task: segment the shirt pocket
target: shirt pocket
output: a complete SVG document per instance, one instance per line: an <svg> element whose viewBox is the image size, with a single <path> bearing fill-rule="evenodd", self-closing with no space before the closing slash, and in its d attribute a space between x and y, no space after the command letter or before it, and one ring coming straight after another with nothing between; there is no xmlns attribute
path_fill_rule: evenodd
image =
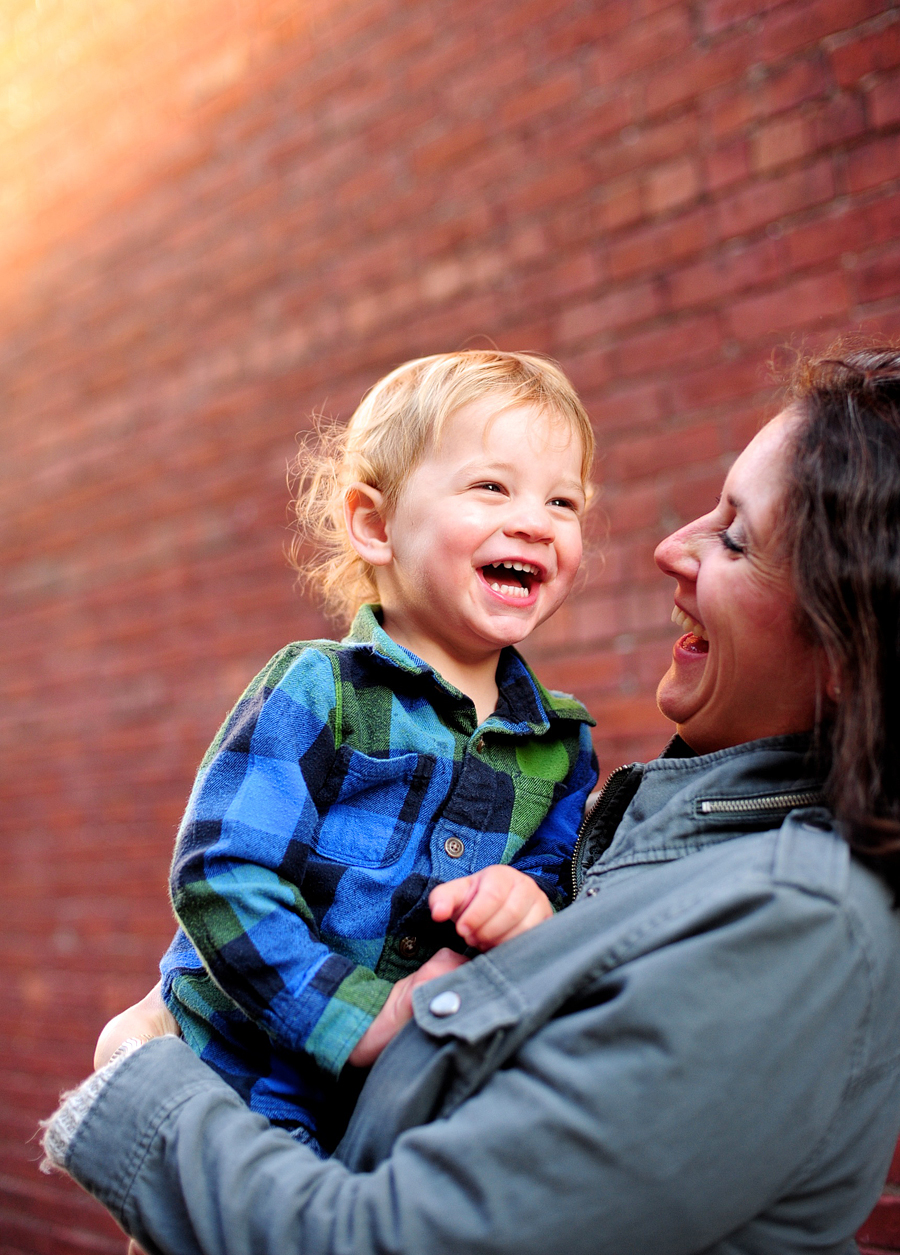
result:
<svg viewBox="0 0 900 1255"><path fill-rule="evenodd" d="M352 866L372 868L385 867L397 861L416 829L421 827L420 813L434 766L433 756L411 753L385 758L374 758L344 746L339 751L325 790L331 796L321 817L315 851L321 856Z"/></svg>

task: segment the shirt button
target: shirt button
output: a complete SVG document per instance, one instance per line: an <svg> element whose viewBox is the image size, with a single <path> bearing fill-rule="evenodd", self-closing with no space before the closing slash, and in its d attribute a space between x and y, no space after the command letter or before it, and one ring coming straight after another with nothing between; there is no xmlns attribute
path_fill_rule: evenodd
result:
<svg viewBox="0 0 900 1255"><path fill-rule="evenodd" d="M458 836L451 836L446 839L444 843L444 849L446 853L450 858L457 859L462 856L465 850L464 842Z"/></svg>
<svg viewBox="0 0 900 1255"><path fill-rule="evenodd" d="M459 994L452 990L448 990L436 995L429 1004L429 1010L434 1017L443 1018L453 1015L460 1009L461 1001Z"/></svg>
<svg viewBox="0 0 900 1255"><path fill-rule="evenodd" d="M399 943L398 949L401 956L405 958L410 958L414 956L418 949L418 939L414 936L404 936Z"/></svg>
<svg viewBox="0 0 900 1255"><path fill-rule="evenodd" d="M597 887L591 887L585 890L585 897L592 897L596 895L598 891Z"/></svg>
<svg viewBox="0 0 900 1255"><path fill-rule="evenodd" d="M480 754L484 752L485 746L485 742L483 737L479 739L479 740L476 746L476 751Z"/></svg>

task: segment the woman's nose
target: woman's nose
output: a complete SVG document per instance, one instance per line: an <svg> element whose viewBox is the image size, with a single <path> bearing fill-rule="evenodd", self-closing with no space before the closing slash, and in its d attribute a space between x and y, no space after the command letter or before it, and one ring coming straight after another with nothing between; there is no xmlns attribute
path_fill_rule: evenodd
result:
<svg viewBox="0 0 900 1255"><path fill-rule="evenodd" d="M699 563L696 547L693 543L696 522L689 524L668 536L657 547L654 554L655 561L662 572L675 578L696 579Z"/></svg>

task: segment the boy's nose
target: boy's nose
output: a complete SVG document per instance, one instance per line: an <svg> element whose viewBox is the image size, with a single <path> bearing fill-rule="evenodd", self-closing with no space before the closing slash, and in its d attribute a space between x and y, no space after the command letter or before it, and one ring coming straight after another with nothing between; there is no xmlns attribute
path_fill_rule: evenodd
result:
<svg viewBox="0 0 900 1255"><path fill-rule="evenodd" d="M540 541L550 541L553 537L553 522L552 515L543 502L520 502L515 505L507 518L504 529L507 535L523 537L533 542Z"/></svg>

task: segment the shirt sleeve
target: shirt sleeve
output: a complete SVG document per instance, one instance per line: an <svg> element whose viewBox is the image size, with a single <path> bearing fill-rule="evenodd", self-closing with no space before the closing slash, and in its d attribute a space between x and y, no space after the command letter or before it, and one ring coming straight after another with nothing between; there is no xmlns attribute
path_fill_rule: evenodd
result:
<svg viewBox="0 0 900 1255"><path fill-rule="evenodd" d="M326 780L335 755L335 730L340 721L339 690L330 656L317 649L288 647L252 682L229 717L201 765L178 836L171 874L172 901L179 920L214 981L239 1009L284 1047L309 1053L320 1066L336 1076L387 997L391 986L368 969L334 952L321 940L314 913L301 890L310 842L318 822L317 795Z"/></svg>
<svg viewBox="0 0 900 1255"><path fill-rule="evenodd" d="M579 726L577 747L573 766L566 779L555 787L552 805L534 834L511 860L511 865L534 879L547 895L556 911L570 902L571 874L570 865L577 834L583 819L587 800L598 779L598 766L588 725L582 722Z"/></svg>

